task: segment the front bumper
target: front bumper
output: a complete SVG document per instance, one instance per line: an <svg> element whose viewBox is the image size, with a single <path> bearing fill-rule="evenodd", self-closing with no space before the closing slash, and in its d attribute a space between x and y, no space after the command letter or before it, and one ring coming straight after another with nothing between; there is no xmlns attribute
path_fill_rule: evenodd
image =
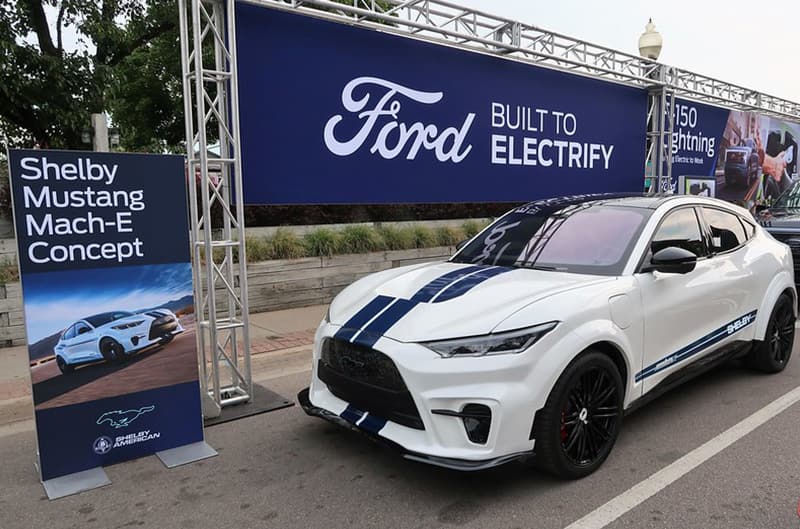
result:
<svg viewBox="0 0 800 529"><path fill-rule="evenodd" d="M299 404L308 415L318 417L344 428L357 432L378 443L398 452L407 459L459 471L478 471L502 465L513 461L524 460L533 456L533 451L526 451L483 460L470 460L446 457L440 457L418 453L406 449L399 444L372 432L341 416L312 404L309 398L309 388L304 388L297 396Z"/></svg>

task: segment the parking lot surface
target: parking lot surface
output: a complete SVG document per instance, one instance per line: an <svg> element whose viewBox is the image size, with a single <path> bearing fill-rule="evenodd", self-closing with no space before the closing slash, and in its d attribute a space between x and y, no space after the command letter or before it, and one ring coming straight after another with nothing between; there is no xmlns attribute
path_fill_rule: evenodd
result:
<svg viewBox="0 0 800 529"><path fill-rule="evenodd" d="M562 482L520 463L480 472L461 473L410 462L364 438L304 414L298 406L207 428L207 441L220 452L218 457L168 470L154 456L106 468L113 485L55 501L48 501L33 469L35 444L31 421L0 427L0 456L4 488L0 498L4 529L95 527L201 528L206 527L281 528L382 527L418 529L437 527L492 528L561 528L569 526L800 385L800 362L796 357L784 373L774 376L760 375L733 363L683 385L626 418L617 446L600 471L580 481ZM796 512L800 489L800 405L794 404L644 501L625 511L607 527L787 528L800 526ZM297 351L270 364L265 354L254 364L262 368L260 383L288 397L308 384L308 351Z"/></svg>

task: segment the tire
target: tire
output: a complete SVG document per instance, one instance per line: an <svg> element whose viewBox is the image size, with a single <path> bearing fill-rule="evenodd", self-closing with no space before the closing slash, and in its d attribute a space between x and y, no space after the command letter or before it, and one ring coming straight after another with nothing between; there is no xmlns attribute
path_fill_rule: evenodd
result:
<svg viewBox="0 0 800 529"><path fill-rule="evenodd" d="M103 338L99 345L100 351L104 358L108 362L119 362L123 360L125 356L124 348L115 340L111 338Z"/></svg>
<svg viewBox="0 0 800 529"><path fill-rule="evenodd" d="M536 463L539 468L563 479L578 479L589 475L602 465L613 447L622 423L624 391L623 381L615 364L608 356L590 349L581 355L568 366L557 381L540 413L541 422L537 427L537 436L535 445Z"/></svg>
<svg viewBox="0 0 800 529"><path fill-rule="evenodd" d="M74 366L67 364L65 360L60 356L56 356L57 365L59 369L62 374L68 374L74 371Z"/></svg>
<svg viewBox="0 0 800 529"><path fill-rule="evenodd" d="M764 340L756 343L746 359L749 366L765 373L777 373L783 371L788 364L791 357L794 342L795 326L795 318L792 297L783 293L778 299L772 311L767 327Z"/></svg>
<svg viewBox="0 0 800 529"><path fill-rule="evenodd" d="M159 345L165 345L169 343L174 339L174 335L171 335L164 337L159 341Z"/></svg>

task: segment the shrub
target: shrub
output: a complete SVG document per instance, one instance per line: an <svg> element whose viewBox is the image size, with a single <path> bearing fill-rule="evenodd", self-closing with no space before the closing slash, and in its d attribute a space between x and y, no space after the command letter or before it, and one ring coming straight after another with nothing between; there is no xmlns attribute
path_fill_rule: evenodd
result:
<svg viewBox="0 0 800 529"><path fill-rule="evenodd" d="M304 238L304 242L308 255L312 256L329 257L333 255L336 251L338 243L338 234L332 230L325 228L320 228L305 234Z"/></svg>
<svg viewBox="0 0 800 529"><path fill-rule="evenodd" d="M370 227L361 225L352 225L344 228L341 232L339 242L339 249L341 253L365 253L381 249L383 245L383 242L376 231Z"/></svg>
<svg viewBox="0 0 800 529"><path fill-rule="evenodd" d="M415 248L424 248L434 246L436 243L436 237L434 233L430 228L420 225L416 225L409 228Z"/></svg>
<svg viewBox="0 0 800 529"><path fill-rule="evenodd" d="M296 259L306 256L306 249L303 241L296 236L293 232L283 228L279 228L272 236L267 239L269 248L269 254L271 259Z"/></svg>
<svg viewBox="0 0 800 529"><path fill-rule="evenodd" d="M410 230L400 228L393 226L382 226L377 229L378 233L382 239L384 247L388 250L402 250L414 248L414 242L413 235Z"/></svg>
<svg viewBox="0 0 800 529"><path fill-rule="evenodd" d="M269 259L271 255L271 246L268 240L262 236L247 236L245 242L245 246L247 259L251 261L261 261Z"/></svg>
<svg viewBox="0 0 800 529"><path fill-rule="evenodd" d="M443 246L454 246L466 238L461 230L448 226L443 226L436 228L435 232L438 245Z"/></svg>
<svg viewBox="0 0 800 529"><path fill-rule="evenodd" d="M462 229L466 238L472 238L483 229L484 225L474 220L466 220L462 225Z"/></svg>

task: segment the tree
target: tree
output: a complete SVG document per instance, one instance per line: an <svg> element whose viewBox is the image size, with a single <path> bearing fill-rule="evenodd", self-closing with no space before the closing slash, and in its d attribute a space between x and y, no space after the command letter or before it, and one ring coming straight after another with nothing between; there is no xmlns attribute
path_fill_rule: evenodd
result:
<svg viewBox="0 0 800 529"><path fill-rule="evenodd" d="M4 3L0 9L0 133L11 146L37 146L55 148L85 148L81 141L81 132L89 123L89 114L108 110L117 73L131 70L130 60L160 38L174 41L174 55L179 59L177 36L177 11L174 1L166 0L33 0L18 0ZM74 49L65 49L63 38L67 32L79 36L79 45Z"/></svg>

